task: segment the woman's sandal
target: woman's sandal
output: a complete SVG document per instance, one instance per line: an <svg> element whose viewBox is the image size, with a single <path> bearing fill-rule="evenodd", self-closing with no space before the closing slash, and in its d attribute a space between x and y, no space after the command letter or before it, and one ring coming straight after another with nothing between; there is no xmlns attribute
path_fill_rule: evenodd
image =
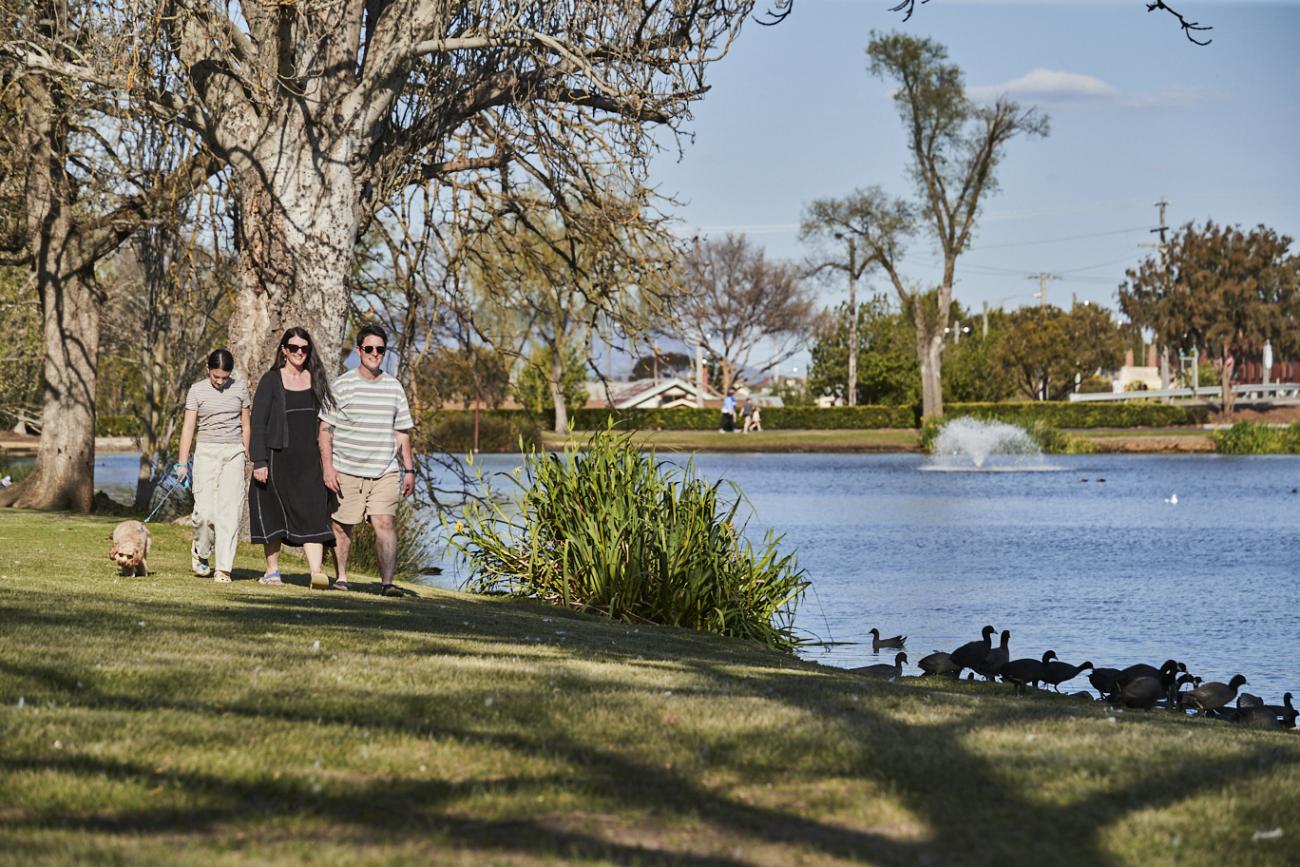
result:
<svg viewBox="0 0 1300 867"><path fill-rule="evenodd" d="M279 571L277 569L276 571L268 572L258 579L260 584L269 585L283 585Z"/></svg>
<svg viewBox="0 0 1300 867"><path fill-rule="evenodd" d="M219 570L215 572L213 579L215 583L231 583L232 580L230 575L226 572Z"/></svg>
<svg viewBox="0 0 1300 867"><path fill-rule="evenodd" d="M310 578L310 587L314 590L324 590L329 588L329 579L325 572L312 572Z"/></svg>

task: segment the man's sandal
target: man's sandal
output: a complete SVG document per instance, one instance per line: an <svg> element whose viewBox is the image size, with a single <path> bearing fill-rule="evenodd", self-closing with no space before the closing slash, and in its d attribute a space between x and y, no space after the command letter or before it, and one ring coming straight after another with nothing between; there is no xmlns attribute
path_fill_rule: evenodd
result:
<svg viewBox="0 0 1300 867"><path fill-rule="evenodd" d="M323 572L312 572L310 578L310 587L314 590L324 590L329 588L329 580L327 575Z"/></svg>
<svg viewBox="0 0 1300 867"><path fill-rule="evenodd" d="M258 579L258 583L265 585L282 585L283 583L281 579L280 572L277 570L265 574Z"/></svg>
<svg viewBox="0 0 1300 867"><path fill-rule="evenodd" d="M347 581L343 579L335 581L331 589L338 591L348 591L350 588Z"/></svg>
<svg viewBox="0 0 1300 867"><path fill-rule="evenodd" d="M398 588L392 583L387 583L385 584L381 584L380 594L387 597L400 597L404 595L402 590Z"/></svg>

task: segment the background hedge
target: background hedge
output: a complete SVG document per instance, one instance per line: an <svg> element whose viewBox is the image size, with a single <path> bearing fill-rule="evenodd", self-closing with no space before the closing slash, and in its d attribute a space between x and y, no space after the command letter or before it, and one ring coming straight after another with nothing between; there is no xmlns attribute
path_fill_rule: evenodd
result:
<svg viewBox="0 0 1300 867"><path fill-rule="evenodd" d="M1033 402L981 403L951 403L945 405L945 418L950 419L962 416L1012 423L1028 427L1038 421L1058 428L1102 428L1157 427L1202 424L1209 418L1209 408L1201 406L1186 406L1146 402L1102 403L1051 401Z"/></svg>
<svg viewBox="0 0 1300 867"><path fill-rule="evenodd" d="M1144 402L1100 403L1042 402L950 403L945 406L946 420L964 416L1014 423L1029 428L1039 424L1061 429L1157 427L1203 424L1208 420L1209 408ZM762 409L763 426L768 430L805 430L915 428L920 423L916 407L871 405L854 407L771 407ZM720 414L717 408L610 410L602 408L577 409L569 414L575 431L603 430L611 417L619 430L709 431L718 429ZM540 441L540 431L552 429L552 414L500 409L480 412L480 451L516 451L521 435L527 446ZM467 451L472 441L473 412L468 410L436 410L421 415L417 432L417 449ZM100 435L135 435L139 421L129 416L99 416Z"/></svg>

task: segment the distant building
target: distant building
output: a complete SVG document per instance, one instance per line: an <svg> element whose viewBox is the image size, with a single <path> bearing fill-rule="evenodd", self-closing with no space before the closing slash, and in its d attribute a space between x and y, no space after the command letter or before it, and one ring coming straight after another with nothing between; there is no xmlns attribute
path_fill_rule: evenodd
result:
<svg viewBox="0 0 1300 867"><path fill-rule="evenodd" d="M623 409L660 409L697 406L698 389L695 383L678 377L634 380L629 382L587 382L589 396L587 407ZM722 397L706 387L704 398L704 406L718 406ZM608 397L605 391L608 384Z"/></svg>

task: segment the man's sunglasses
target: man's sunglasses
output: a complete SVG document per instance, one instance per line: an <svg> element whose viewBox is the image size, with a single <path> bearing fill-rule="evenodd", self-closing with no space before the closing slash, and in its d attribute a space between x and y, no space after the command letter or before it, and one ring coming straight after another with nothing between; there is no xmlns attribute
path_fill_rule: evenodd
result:
<svg viewBox="0 0 1300 867"><path fill-rule="evenodd" d="M289 353L306 353L310 351L310 344L299 344L287 343L282 345Z"/></svg>
<svg viewBox="0 0 1300 867"><path fill-rule="evenodd" d="M387 347L383 345L379 346L363 346L358 348L360 353L382 355L386 352Z"/></svg>

